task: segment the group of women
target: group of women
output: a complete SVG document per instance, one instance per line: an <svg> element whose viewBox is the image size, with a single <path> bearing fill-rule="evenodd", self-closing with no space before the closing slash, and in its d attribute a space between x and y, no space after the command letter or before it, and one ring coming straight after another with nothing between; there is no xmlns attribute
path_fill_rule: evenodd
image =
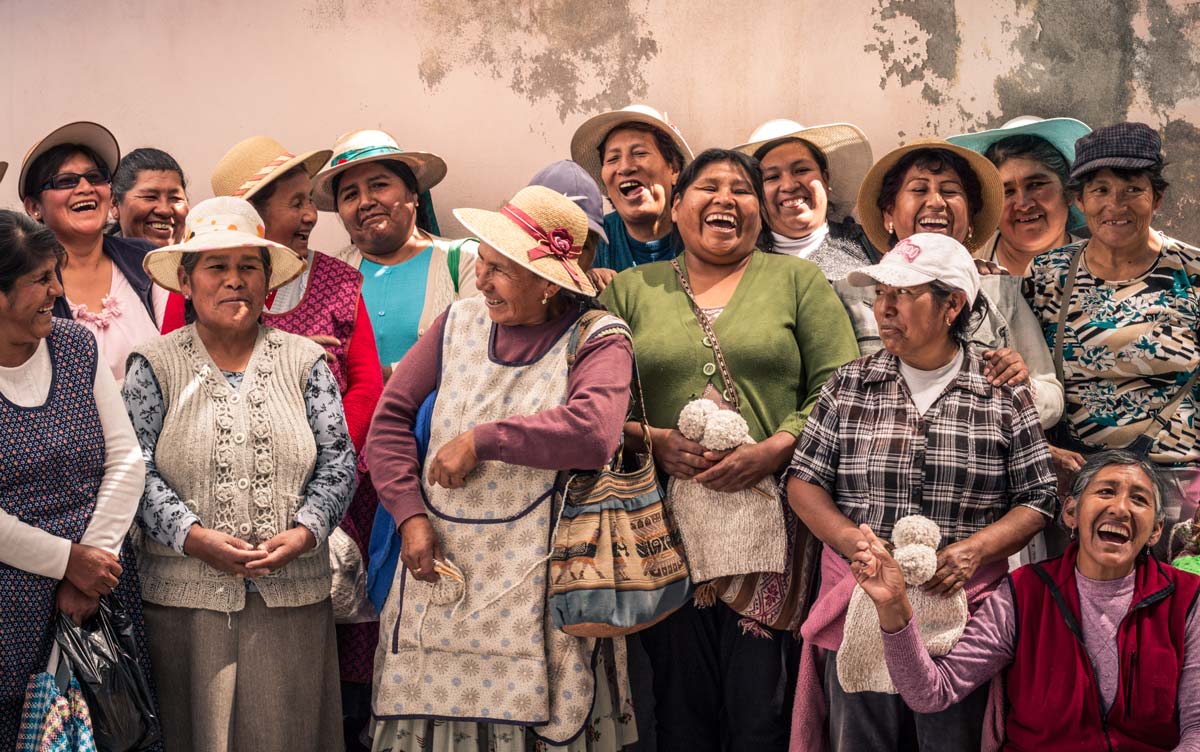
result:
<svg viewBox="0 0 1200 752"><path fill-rule="evenodd" d="M28 678L47 666L57 611L84 623L113 592L132 614L168 750L426 750L621 749L650 734L657 749L1096 749L1200 749L1192 611L1200 579L1166 563L1197 548L1193 535L1200 453L1196 434L1200 251L1152 229L1167 186L1158 133L1137 122L1092 129L1070 118L1020 118L994 130L905 144L876 160L857 126L768 121L739 146L696 153L663 113L638 105L587 119L571 139L572 160L551 164L497 210L455 209L471 239L441 238L430 192L448 173L445 161L378 130L351 131L330 148L298 153L261 134L234 145L211 172L213 198L189 207L183 170L167 153L146 147L121 157L115 137L98 123L69 123L32 146L17 177L25 211L0 214L0 508L0 750L14 745ZM729 495L777 485L788 527L785 576L750 579L746 598L710 597L714 583L696 582L696 597L627 639L578 638L555 628L547 601L547 564L566 471L605 467L618 448L651 454L661 478ZM847 612L858 591L875 604L889 693L847 688ZM365 570L385 572L377 619L335 618L332 596L344 539ZM741 414L749 440L716 452L678 430L683 408L701 395ZM940 541L919 595L908 593L906 559L884 544L916 513L936 524ZM927 599L961 599L971 615L956 646L932 659L913 620ZM308 246L319 211L337 212L351 245L328 254ZM713 545L736 560L752 534L730 519Z"/></svg>

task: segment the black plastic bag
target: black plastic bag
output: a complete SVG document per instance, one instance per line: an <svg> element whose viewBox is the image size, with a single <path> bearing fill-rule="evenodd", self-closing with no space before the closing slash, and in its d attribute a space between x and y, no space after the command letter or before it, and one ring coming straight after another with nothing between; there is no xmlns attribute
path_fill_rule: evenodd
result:
<svg viewBox="0 0 1200 752"><path fill-rule="evenodd" d="M118 598L112 594L101 597L98 612L81 628L66 614L59 613L56 639L79 683L90 711L97 748L102 752L128 752L148 749L160 740L161 734L148 683L138 662L133 622Z"/></svg>

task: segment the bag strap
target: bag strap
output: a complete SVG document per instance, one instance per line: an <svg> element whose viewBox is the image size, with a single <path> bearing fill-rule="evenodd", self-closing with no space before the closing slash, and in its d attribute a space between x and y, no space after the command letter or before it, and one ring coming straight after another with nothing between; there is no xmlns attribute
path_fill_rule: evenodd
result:
<svg viewBox="0 0 1200 752"><path fill-rule="evenodd" d="M462 249L466 242L473 240L473 238L464 238L456 240L450 244L447 254L447 262L455 293L458 294L460 289L459 272L460 260Z"/></svg>
<svg viewBox="0 0 1200 752"><path fill-rule="evenodd" d="M722 395L733 407L735 411L740 411L740 405L737 391L723 354L719 341L713 329L711 320L703 309L698 303L692 290L676 259L670 261L682 288L689 299L695 317L713 351L714 357L722 378L725 388Z"/></svg>
<svg viewBox="0 0 1200 752"><path fill-rule="evenodd" d="M1058 313L1053 358L1056 375L1060 383L1065 387L1066 382L1063 361L1065 338L1064 334L1070 298L1074 288L1080 263L1086 246L1081 246L1072 257L1060 299L1060 309Z"/></svg>

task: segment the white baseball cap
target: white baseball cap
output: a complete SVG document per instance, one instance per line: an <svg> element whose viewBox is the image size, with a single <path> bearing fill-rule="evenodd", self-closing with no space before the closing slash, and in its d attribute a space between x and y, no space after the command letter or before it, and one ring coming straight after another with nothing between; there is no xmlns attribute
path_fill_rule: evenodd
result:
<svg viewBox="0 0 1200 752"><path fill-rule="evenodd" d="M968 307L974 304L980 288L980 278L973 258L963 245L950 236L934 233L918 233L900 241L876 264L853 271L847 277L847 282L853 286L864 287L880 283L895 287L910 287L938 280L953 288L965 291Z"/></svg>

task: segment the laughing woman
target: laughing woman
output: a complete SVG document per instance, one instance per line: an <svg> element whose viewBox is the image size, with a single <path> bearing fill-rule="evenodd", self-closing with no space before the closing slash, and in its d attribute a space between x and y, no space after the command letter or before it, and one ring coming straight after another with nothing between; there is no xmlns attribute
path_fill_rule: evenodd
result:
<svg viewBox="0 0 1200 752"><path fill-rule="evenodd" d="M143 147L135 150L122 157L112 178L113 216L121 237L145 239L158 248L181 240L189 207L186 191L186 181L181 167L171 155L159 149Z"/></svg>

